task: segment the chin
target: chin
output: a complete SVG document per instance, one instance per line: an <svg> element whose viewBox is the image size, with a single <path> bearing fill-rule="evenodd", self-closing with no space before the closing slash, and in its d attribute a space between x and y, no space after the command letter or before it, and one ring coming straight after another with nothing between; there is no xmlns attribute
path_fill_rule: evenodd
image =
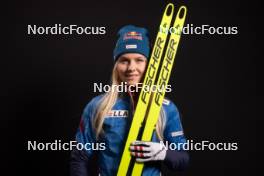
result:
<svg viewBox="0 0 264 176"><path fill-rule="evenodd" d="M134 81L127 81L127 84L130 85L136 86L137 83L140 83L137 81L132 80Z"/></svg>

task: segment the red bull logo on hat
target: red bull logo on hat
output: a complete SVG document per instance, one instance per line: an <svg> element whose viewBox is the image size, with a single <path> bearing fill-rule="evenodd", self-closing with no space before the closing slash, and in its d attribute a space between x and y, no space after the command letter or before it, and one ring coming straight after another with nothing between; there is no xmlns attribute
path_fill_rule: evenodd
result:
<svg viewBox="0 0 264 176"><path fill-rule="evenodd" d="M132 32L128 32L124 35L123 40L131 39L142 40L142 36L141 33L139 33L135 31L130 31Z"/></svg>

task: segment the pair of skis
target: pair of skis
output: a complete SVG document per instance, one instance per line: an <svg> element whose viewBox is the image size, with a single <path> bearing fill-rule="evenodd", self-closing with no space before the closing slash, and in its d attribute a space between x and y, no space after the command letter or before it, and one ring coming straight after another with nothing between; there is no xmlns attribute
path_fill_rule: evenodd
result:
<svg viewBox="0 0 264 176"><path fill-rule="evenodd" d="M164 98L166 87L168 84L175 57L180 39L180 35L183 27L187 11L186 6L181 6L178 11L172 28L171 27L171 22L173 17L174 11L174 5L170 2L166 7L166 8L163 14L162 20L160 25L160 29L157 35L144 80L143 85L143 89L141 90L130 129L125 146L119 167L117 175L119 176L123 176L127 175L131 159L129 148L131 143L137 140L146 141L151 141L152 135L159 117L160 111ZM131 176L140 176L143 170L144 164L135 162L132 172ZM167 38L170 32L170 37L167 46L163 61L160 68L159 68ZM140 139L138 139L139 132L141 127L145 129L144 130ZM152 91L153 84L157 87L159 91ZM159 75L157 82L155 82L158 70L160 70ZM152 89L146 91L144 88L145 85ZM144 119L146 119L145 126L142 126Z"/></svg>

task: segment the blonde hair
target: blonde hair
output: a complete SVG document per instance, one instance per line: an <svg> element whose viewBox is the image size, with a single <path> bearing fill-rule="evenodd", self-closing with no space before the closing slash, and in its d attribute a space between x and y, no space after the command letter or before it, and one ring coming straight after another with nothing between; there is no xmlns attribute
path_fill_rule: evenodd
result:
<svg viewBox="0 0 264 176"><path fill-rule="evenodd" d="M104 119L107 115L109 111L111 111L117 100L118 96L118 91L108 91L103 97L100 103L100 104L96 110L96 114L93 123L93 127L95 131L96 137L97 141L99 137L99 136L103 134L103 125ZM165 126L165 112L162 106L160 113L158 121L156 125L156 133L158 138L162 141L163 139L163 133ZM117 62L116 62L113 69L112 74L112 79L111 77L112 82L112 86L121 84L121 81L118 75L116 67L117 67Z"/></svg>

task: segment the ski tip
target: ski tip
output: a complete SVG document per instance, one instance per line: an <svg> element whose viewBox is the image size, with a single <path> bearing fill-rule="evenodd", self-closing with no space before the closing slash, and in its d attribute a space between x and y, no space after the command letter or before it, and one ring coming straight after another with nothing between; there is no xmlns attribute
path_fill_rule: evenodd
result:
<svg viewBox="0 0 264 176"><path fill-rule="evenodd" d="M169 17L173 15L174 11L174 5L171 3L169 3L166 7L165 11L166 13L165 12L166 16L168 16Z"/></svg>
<svg viewBox="0 0 264 176"><path fill-rule="evenodd" d="M186 16L187 12L187 7L185 6L181 6L178 11L177 15L177 19L184 20Z"/></svg>

